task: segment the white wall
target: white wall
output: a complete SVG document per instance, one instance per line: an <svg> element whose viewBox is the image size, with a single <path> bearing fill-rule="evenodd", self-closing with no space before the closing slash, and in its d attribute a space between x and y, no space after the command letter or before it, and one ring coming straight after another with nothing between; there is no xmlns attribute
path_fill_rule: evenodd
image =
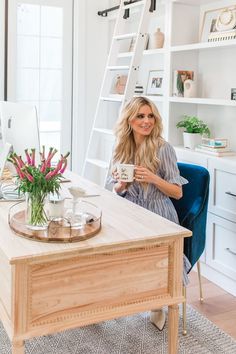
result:
<svg viewBox="0 0 236 354"><path fill-rule="evenodd" d="M72 135L73 139L73 146L72 167L74 172L81 172L91 130L103 76L108 52L108 44L109 34L108 27L109 25L107 19L97 15L98 11L109 7L107 0L93 1L95 0L75 0L74 20L75 24L74 51L74 91L73 102L74 110L73 131Z"/></svg>
<svg viewBox="0 0 236 354"><path fill-rule="evenodd" d="M4 0L0 0L0 100L3 100L4 98L4 19L5 5L4 7L5 2Z"/></svg>

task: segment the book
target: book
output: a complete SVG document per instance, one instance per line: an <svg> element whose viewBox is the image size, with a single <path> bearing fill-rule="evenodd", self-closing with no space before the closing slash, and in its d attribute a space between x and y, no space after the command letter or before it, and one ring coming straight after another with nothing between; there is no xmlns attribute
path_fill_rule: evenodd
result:
<svg viewBox="0 0 236 354"><path fill-rule="evenodd" d="M236 155L236 151L235 151L228 149L225 150L221 149L219 150L207 148L207 149L201 147L197 147L196 146L195 151L207 154L218 157L230 156L234 156Z"/></svg>
<svg viewBox="0 0 236 354"><path fill-rule="evenodd" d="M207 146L203 144L201 144L196 147L204 151L209 151L228 152L233 150L228 147L219 147L211 146Z"/></svg>

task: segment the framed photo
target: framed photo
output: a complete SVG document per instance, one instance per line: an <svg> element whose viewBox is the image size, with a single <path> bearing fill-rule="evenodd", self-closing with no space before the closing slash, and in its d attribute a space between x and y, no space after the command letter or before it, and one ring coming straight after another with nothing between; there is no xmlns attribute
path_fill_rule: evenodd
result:
<svg viewBox="0 0 236 354"><path fill-rule="evenodd" d="M163 95L163 87L164 71L162 70L153 70L149 72L146 94L149 95Z"/></svg>
<svg viewBox="0 0 236 354"><path fill-rule="evenodd" d="M213 37L217 35L217 31L220 34L218 26L217 28L217 21L219 25L219 19L222 19L223 22L225 17L227 18L225 20L227 23L228 28L226 27L221 29L221 31L228 30L232 30L234 27L235 12L236 6L232 7L228 7L230 8L225 7L221 8L213 9L205 11L202 20L200 31L200 41L203 42L208 42L209 40L209 36L213 34ZM233 12L233 17L229 19L226 17L232 14ZM229 24L229 20L231 21Z"/></svg>

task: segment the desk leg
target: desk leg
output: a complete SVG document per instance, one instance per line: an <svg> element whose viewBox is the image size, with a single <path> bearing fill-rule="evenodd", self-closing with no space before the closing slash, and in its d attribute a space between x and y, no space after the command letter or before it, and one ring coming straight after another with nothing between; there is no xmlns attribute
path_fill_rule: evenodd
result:
<svg viewBox="0 0 236 354"><path fill-rule="evenodd" d="M25 353L24 348L24 341L22 340L23 341L19 340L13 340L12 345L12 354L23 354Z"/></svg>
<svg viewBox="0 0 236 354"><path fill-rule="evenodd" d="M169 354L177 354L178 352L178 328L179 312L178 305L172 305L168 307L168 350Z"/></svg>

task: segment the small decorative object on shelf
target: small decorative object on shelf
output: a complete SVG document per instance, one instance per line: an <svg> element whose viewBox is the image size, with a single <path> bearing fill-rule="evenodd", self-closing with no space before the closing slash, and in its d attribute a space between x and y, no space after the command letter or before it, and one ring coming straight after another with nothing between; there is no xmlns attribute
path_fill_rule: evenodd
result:
<svg viewBox="0 0 236 354"><path fill-rule="evenodd" d="M115 95L116 94L124 94L125 89L127 80L127 75L118 75L116 78L114 90Z"/></svg>
<svg viewBox="0 0 236 354"><path fill-rule="evenodd" d="M26 195L27 204L26 217L26 223L28 227L34 230L44 229L47 228L48 222L48 216L46 208L46 204L50 193L55 194L59 194L60 182L63 177L62 175L66 169L68 153L63 156L63 154L55 167L52 167L51 162L57 151L55 148L50 148L47 157L45 154L45 148L43 145L43 149L39 156L41 161L37 167L36 163L35 148L29 152L27 148L25 151L27 161L25 163L15 152L11 154L8 160L13 163L16 169L18 179L17 182L18 190Z"/></svg>
<svg viewBox="0 0 236 354"><path fill-rule="evenodd" d="M210 136L210 131L206 123L205 123L197 117L195 116L189 116L185 115L183 120L179 121L176 126L178 128L184 128L185 130L183 133L184 146L185 148L194 149L197 145L201 144L202 139L202 135Z"/></svg>
<svg viewBox="0 0 236 354"><path fill-rule="evenodd" d="M149 73L148 81L147 86L146 94L149 95L163 95L163 89L164 71L162 70L151 70Z"/></svg>
<svg viewBox="0 0 236 354"><path fill-rule="evenodd" d="M204 146L209 147L215 149L220 149L228 147L228 139L216 138L206 138L204 137L203 136L201 145Z"/></svg>
<svg viewBox="0 0 236 354"><path fill-rule="evenodd" d="M135 87L134 93L137 94L143 94L144 93L144 89L143 86L138 83L137 83Z"/></svg>
<svg viewBox="0 0 236 354"><path fill-rule="evenodd" d="M226 40L231 40L236 39L236 29L234 29L232 30L220 32L214 32L210 33L209 37L208 38L208 42L216 42Z"/></svg>
<svg viewBox="0 0 236 354"><path fill-rule="evenodd" d="M192 98L197 96L196 91L196 82L190 79L188 79L184 81L184 97L188 98Z"/></svg>
<svg viewBox="0 0 236 354"><path fill-rule="evenodd" d="M151 34L149 38L148 49L156 49L163 48L164 44L164 34L165 33L161 32L160 28L157 28L157 31L155 33Z"/></svg>
<svg viewBox="0 0 236 354"><path fill-rule="evenodd" d="M173 96L182 97L184 96L184 88L185 88L184 84L186 80L189 80L193 81L194 77L194 73L193 71L185 70L175 70L173 74ZM190 85L189 81L188 81L189 85L186 85L187 94L188 94L188 90L190 90L189 94L195 95L196 91L195 87L195 83L191 85ZM193 96L185 96L188 97L195 97Z"/></svg>
<svg viewBox="0 0 236 354"><path fill-rule="evenodd" d="M208 146L202 143L195 148L196 151L218 157L231 156L232 156L236 155L236 152L234 151L226 145L227 146L213 145L208 145ZM220 143L225 144L224 140L227 142L227 139L208 139L211 140L212 140L214 144L222 144Z"/></svg>
<svg viewBox="0 0 236 354"><path fill-rule="evenodd" d="M231 88L231 100L236 100L236 88Z"/></svg>
<svg viewBox="0 0 236 354"><path fill-rule="evenodd" d="M231 40L236 38L236 6L232 6L232 7L212 9L205 12L203 18L202 23L200 40L203 42L207 41L210 42L216 42L226 40Z"/></svg>
<svg viewBox="0 0 236 354"><path fill-rule="evenodd" d="M136 41L136 37L132 37L130 42L129 49L128 51L131 52L135 51L134 50L135 45ZM149 36L147 33L145 36L144 50L148 49L149 40Z"/></svg>
<svg viewBox="0 0 236 354"><path fill-rule="evenodd" d="M218 16L216 22L216 27L217 31L223 31L230 30L236 27L236 8L234 7L232 8L226 8L221 11Z"/></svg>

